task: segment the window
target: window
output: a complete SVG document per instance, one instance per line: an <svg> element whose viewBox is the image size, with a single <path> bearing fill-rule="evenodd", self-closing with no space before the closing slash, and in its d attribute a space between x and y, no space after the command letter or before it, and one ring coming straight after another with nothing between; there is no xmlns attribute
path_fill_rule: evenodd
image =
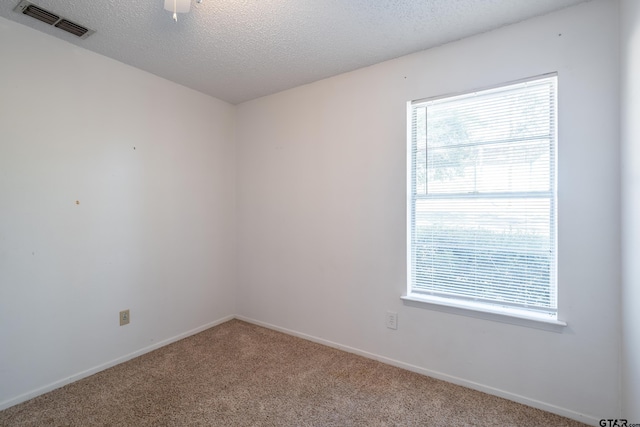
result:
<svg viewBox="0 0 640 427"><path fill-rule="evenodd" d="M517 316L557 320L556 234L556 76L547 75L525 81L461 95L412 102L409 107L409 194L408 201L409 269L408 298L446 305Z"/></svg>

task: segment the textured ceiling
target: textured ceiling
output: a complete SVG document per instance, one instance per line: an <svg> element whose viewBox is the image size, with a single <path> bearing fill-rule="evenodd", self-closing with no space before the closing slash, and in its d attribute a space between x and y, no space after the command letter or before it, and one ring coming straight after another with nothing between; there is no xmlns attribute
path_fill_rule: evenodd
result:
<svg viewBox="0 0 640 427"><path fill-rule="evenodd" d="M35 4L98 32L83 40L12 10L20 0L0 0L0 16L21 23L69 42L234 104L425 49L579 3L585 0L204 0L199 4L193 1L190 13L179 15L177 24L171 18L171 14L163 9L164 0L30 0Z"/></svg>

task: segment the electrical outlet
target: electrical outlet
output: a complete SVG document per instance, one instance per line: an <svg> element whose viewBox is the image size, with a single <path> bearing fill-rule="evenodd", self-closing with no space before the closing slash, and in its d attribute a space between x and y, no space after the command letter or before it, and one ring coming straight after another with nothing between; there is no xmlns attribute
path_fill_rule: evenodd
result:
<svg viewBox="0 0 640 427"><path fill-rule="evenodd" d="M396 330L397 328L397 313L395 312L387 311L386 316L386 327L390 329Z"/></svg>
<svg viewBox="0 0 640 427"><path fill-rule="evenodd" d="M120 310L119 316L120 322L120 326L126 325L129 324L130 320L130 316L129 309L121 311Z"/></svg>

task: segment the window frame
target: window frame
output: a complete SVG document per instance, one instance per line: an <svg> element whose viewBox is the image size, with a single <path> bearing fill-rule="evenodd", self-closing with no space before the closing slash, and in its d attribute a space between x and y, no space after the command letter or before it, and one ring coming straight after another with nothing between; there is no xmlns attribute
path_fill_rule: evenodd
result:
<svg viewBox="0 0 640 427"><path fill-rule="evenodd" d="M558 319L559 314L557 261L558 253L558 216L557 212L558 196L557 192L558 152L558 73L549 73L528 78L464 92L460 93L414 100L407 103L407 228L407 284L406 293L402 297L406 304L411 305L423 306L460 314L556 331L560 331L567 323ZM540 312L513 306L505 307L493 302L479 302L472 299L443 296L414 292L415 281L413 276L414 248L415 205L417 200L440 197L428 194L418 195L416 189L417 180L414 165L414 133L413 120L414 106L440 100L461 98L472 94L497 90L513 86L550 78L555 79L555 94L552 107L554 112L553 139L550 173L550 191L532 191L519 193L526 198L548 197L551 207L550 217L551 227L550 241L554 248L550 287L554 286L556 304L555 313ZM489 194L447 194L445 197L451 200L476 199L493 196ZM503 194L497 194L498 197L513 197L516 192L507 192Z"/></svg>

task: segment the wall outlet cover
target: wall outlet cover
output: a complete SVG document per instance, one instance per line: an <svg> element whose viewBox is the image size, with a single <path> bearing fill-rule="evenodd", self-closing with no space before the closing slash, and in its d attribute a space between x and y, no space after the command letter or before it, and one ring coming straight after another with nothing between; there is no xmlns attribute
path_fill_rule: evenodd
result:
<svg viewBox="0 0 640 427"><path fill-rule="evenodd" d="M120 326L126 325L129 324L130 320L130 316L129 309L121 311L120 310L119 316L120 322Z"/></svg>
<svg viewBox="0 0 640 427"><path fill-rule="evenodd" d="M397 312L387 311L386 316L386 324L387 328L395 330L397 329Z"/></svg>

